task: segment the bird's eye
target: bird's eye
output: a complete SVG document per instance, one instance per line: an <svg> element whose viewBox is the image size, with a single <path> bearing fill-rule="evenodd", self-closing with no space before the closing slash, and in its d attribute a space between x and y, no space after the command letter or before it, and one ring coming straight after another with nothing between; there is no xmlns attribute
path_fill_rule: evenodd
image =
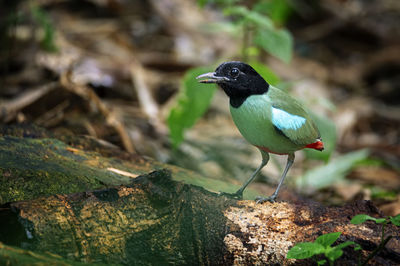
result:
<svg viewBox="0 0 400 266"><path fill-rule="evenodd" d="M232 70L231 68L230 75L235 78L239 75L239 69L237 68L233 68Z"/></svg>

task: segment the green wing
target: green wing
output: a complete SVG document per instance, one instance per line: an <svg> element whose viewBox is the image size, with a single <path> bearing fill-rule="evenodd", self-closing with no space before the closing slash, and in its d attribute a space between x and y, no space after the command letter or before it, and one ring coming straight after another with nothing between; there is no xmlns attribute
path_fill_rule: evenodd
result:
<svg viewBox="0 0 400 266"><path fill-rule="evenodd" d="M300 102L293 98L289 95L277 88L271 86L267 94L271 100L272 110L272 123L277 130L291 141L297 145L305 145L313 143L320 138L320 134L316 126L309 115Z"/></svg>

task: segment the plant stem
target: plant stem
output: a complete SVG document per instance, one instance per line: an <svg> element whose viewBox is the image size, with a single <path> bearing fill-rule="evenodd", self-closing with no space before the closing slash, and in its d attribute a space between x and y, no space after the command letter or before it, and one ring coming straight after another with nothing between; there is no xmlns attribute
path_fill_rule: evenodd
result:
<svg viewBox="0 0 400 266"><path fill-rule="evenodd" d="M370 259L371 259L379 252L384 248L387 243L392 237L393 236L388 236L385 240L381 242L379 246L371 253L361 265L363 266L367 264Z"/></svg>
<svg viewBox="0 0 400 266"><path fill-rule="evenodd" d="M250 34L250 27L247 23L243 25L243 35L242 52L242 61L246 62L248 58L248 50Z"/></svg>

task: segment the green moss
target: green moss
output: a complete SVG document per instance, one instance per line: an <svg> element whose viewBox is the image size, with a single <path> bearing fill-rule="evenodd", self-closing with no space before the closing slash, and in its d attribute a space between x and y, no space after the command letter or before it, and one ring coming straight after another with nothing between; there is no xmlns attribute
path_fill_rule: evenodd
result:
<svg viewBox="0 0 400 266"><path fill-rule="evenodd" d="M72 148L59 140L53 139L43 139L21 138L6 136L0 137L0 204L11 201L24 200L32 199L42 195L57 194L65 194L96 189L116 185L127 184L131 181L130 177L117 174L107 169L109 167L113 167L129 172L134 172L122 164L118 164L113 160L107 158L101 157L97 153L91 152L86 152ZM135 173L138 174L144 173L142 170Z"/></svg>
<svg viewBox="0 0 400 266"><path fill-rule="evenodd" d="M9 266L16 265L89 265L65 259L57 255L49 253L43 254L30 251L22 249L15 247L5 245L0 242L0 265L11 265Z"/></svg>

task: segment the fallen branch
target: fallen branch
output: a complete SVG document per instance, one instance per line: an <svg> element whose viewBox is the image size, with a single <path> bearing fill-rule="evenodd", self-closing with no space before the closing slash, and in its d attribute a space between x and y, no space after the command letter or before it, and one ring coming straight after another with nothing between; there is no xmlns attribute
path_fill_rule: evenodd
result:
<svg viewBox="0 0 400 266"><path fill-rule="evenodd" d="M60 81L61 85L68 90L73 93L78 95L84 99L95 105L99 111L105 118L107 124L114 128L119 134L125 149L129 152L135 152L135 150L126 128L114 112L110 111L109 109L102 101L92 89L85 85L77 84L71 81L70 77L71 73L68 71L61 74Z"/></svg>
<svg viewBox="0 0 400 266"><path fill-rule="evenodd" d="M140 62L134 59L133 59L130 65L130 69L131 79L137 94L140 106L144 113L146 114L150 121L149 122L158 130L156 131L165 135L167 132L165 126L160 119L159 114L159 109L158 105L154 99L148 86L146 80L146 71Z"/></svg>
<svg viewBox="0 0 400 266"><path fill-rule="evenodd" d="M59 86L59 82L51 82L29 90L21 94L17 97L11 100L0 103L0 121L8 122L15 118L19 111L36 101L53 90Z"/></svg>

